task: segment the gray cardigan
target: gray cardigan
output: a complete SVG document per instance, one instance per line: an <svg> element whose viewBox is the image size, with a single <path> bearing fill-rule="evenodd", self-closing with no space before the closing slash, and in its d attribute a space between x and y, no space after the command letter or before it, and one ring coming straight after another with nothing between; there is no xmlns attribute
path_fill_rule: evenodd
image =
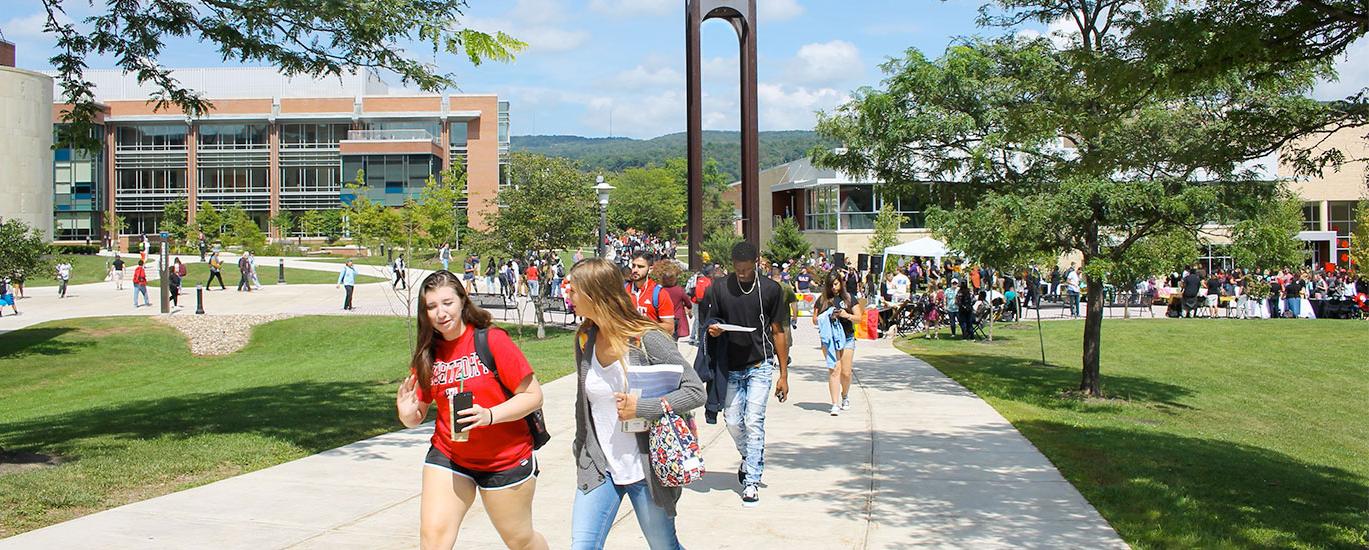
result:
<svg viewBox="0 0 1369 550"><path fill-rule="evenodd" d="M585 389L586 374L591 366L591 358L594 351L594 339L597 329L591 326L583 350L580 344L580 337L576 337L576 359L578 380L576 403L576 430L572 448L577 463L577 487L584 494L604 484L607 461L596 434ZM641 338L641 347L629 347L628 356L629 364L643 365L660 364L678 364L684 367L678 388L664 397L678 415L697 408L705 403L704 386L691 366L685 362L671 337L660 331L651 331ZM660 506L672 517L676 515L676 504L682 492L680 487L663 487L650 465L648 433L637 433L638 451L644 467L650 493L655 503ZM653 420L662 417L663 411L659 399L642 399L637 403L637 417Z"/></svg>

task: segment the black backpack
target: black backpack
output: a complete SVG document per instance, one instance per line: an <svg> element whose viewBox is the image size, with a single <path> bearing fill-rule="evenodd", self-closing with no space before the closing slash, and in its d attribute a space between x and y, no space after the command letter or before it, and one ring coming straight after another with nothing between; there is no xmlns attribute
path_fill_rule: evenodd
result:
<svg viewBox="0 0 1369 550"><path fill-rule="evenodd" d="M534 449L541 449L550 438L546 425L543 410L540 408L533 411L524 417L532 436ZM476 353L481 362L489 368L498 380L499 377L496 361L488 346L488 334L489 328L478 328L474 335L474 344ZM508 398L513 395L500 380L499 385Z"/></svg>

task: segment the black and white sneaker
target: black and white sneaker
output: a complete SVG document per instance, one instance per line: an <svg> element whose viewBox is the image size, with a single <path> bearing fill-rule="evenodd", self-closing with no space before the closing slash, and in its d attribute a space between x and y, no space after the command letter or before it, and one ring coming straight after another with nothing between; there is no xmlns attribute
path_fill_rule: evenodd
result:
<svg viewBox="0 0 1369 550"><path fill-rule="evenodd" d="M743 507L755 507L759 505L759 486L754 484L749 484L744 487L742 495Z"/></svg>

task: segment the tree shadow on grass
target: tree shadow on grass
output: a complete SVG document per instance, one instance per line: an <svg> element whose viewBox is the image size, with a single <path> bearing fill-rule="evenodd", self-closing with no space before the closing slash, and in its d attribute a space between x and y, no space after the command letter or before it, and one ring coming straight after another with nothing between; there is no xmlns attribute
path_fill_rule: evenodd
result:
<svg viewBox="0 0 1369 550"><path fill-rule="evenodd" d="M59 326L55 327L27 328L0 333L0 360L22 357L28 355L59 355L74 352L79 349L92 346L94 342L84 341L75 341L59 338L77 330L71 327Z"/></svg>
<svg viewBox="0 0 1369 550"><path fill-rule="evenodd" d="M9 449L66 454L75 450L70 443L88 438L108 438L115 442L122 440L143 440L164 437L189 437L207 434L255 434L288 442L310 453L326 450L392 429L400 428L393 415L392 384L369 382L299 382L272 386L262 386L211 394L195 394L130 402L13 422L0 423L0 439Z"/></svg>
<svg viewBox="0 0 1369 550"><path fill-rule="evenodd" d="M1305 463L1287 455L1253 446L1137 430L1080 427L1047 421L1025 421L1017 426L1079 489L1128 543L1142 547L1179 548L1227 547L1363 547L1369 518L1364 501L1369 481L1345 470ZM952 546L991 544L1024 547L1100 547L1111 536L1105 526L1078 512L1087 509L1077 496L1061 490L1053 467L1021 444L1018 432L1004 425L987 425L951 431L911 429L880 431L869 439L823 438L768 442L767 465L803 469L845 468L837 488L785 496L824 504L827 514L861 520L868 517L875 525L921 533L919 540L880 543L896 549L938 542ZM869 474L865 471L873 454L875 463Z"/></svg>

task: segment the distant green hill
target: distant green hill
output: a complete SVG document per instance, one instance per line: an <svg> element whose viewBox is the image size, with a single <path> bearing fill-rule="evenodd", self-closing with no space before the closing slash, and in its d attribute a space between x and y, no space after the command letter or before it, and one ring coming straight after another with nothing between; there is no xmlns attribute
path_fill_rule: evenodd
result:
<svg viewBox="0 0 1369 550"><path fill-rule="evenodd" d="M556 135L516 136L511 137L511 150L518 152L525 152L569 158L580 161L585 168L615 171L657 163L673 157L683 158L686 154L686 135L682 132L645 140L626 138L592 138ZM761 170L803 157L813 146L835 147L834 143L822 139L814 131L771 131L759 133ZM703 157L717 159L720 169L734 180L738 179L740 160L740 133L731 131L705 131Z"/></svg>

